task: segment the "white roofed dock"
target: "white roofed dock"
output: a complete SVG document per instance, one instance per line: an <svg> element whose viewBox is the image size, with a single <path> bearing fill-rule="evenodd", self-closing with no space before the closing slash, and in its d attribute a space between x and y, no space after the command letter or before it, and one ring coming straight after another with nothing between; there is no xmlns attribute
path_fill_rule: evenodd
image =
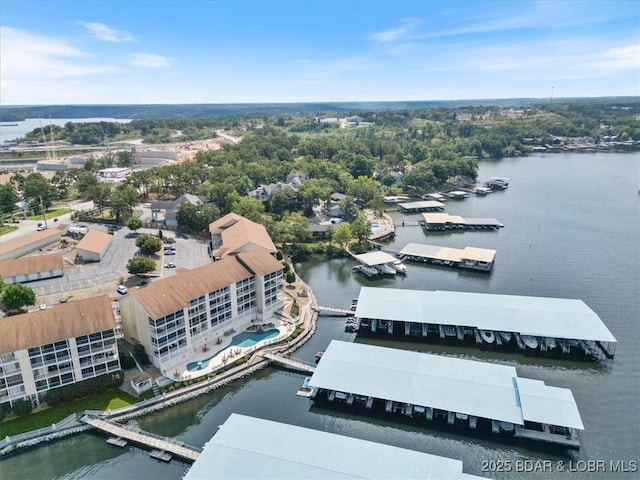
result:
<svg viewBox="0 0 640 480"><path fill-rule="evenodd" d="M571 390L547 386L541 381L519 378L514 367L388 348L333 340L326 350L309 383L316 390L314 400L324 402L342 402L368 409L383 409L387 413L397 413L423 421L433 421L452 425L461 424L471 429L490 428L492 432L539 440L572 448L579 448L578 435L584 427Z"/></svg>
<svg viewBox="0 0 640 480"><path fill-rule="evenodd" d="M523 296L442 291L426 291L384 288L361 287L355 314L358 319L360 333L373 333L417 335L430 339L442 340L448 338L454 341L468 341L480 345L488 343L497 346L514 346L523 351L530 349L550 353L567 354L583 352L587 357L602 357L613 358L617 341L596 313L581 300Z"/></svg>
<svg viewBox="0 0 640 480"><path fill-rule="evenodd" d="M243 479L355 479L421 479L460 480L481 478L461 472L463 465L461 461L397 447L277 422L236 414L232 414L207 443L199 457L183 478L187 480L198 480L206 478Z"/></svg>
<svg viewBox="0 0 640 480"><path fill-rule="evenodd" d="M472 269L482 271L491 271L495 260L496 250L472 247L467 247L461 249L414 243L409 243L399 253L400 257L410 261Z"/></svg>

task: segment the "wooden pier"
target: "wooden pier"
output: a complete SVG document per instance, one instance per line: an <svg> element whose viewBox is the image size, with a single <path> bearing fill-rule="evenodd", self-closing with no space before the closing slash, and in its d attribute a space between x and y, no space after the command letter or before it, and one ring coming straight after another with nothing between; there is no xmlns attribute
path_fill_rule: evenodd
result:
<svg viewBox="0 0 640 480"><path fill-rule="evenodd" d="M291 359L277 354L266 352L260 352L259 355L274 362L282 365L289 368L307 373L315 373L315 366L305 363L301 361Z"/></svg>
<svg viewBox="0 0 640 480"><path fill-rule="evenodd" d="M196 460L201 452L201 449L179 442L175 440L157 435L132 427L123 425L108 419L90 415L83 415L79 421L111 435L151 449L161 451L188 461L192 462Z"/></svg>

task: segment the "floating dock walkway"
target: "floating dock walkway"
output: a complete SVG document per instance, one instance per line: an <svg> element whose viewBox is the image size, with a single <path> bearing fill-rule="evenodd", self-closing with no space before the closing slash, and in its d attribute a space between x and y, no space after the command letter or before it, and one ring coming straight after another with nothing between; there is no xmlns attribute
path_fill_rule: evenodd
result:
<svg viewBox="0 0 640 480"><path fill-rule="evenodd" d="M363 411L372 410L382 414L401 415L423 425L437 424L461 429L482 430L510 438L514 437L540 441L568 448L580 448L579 435L584 428L574 397L569 389L547 386L541 381L518 377L515 367L382 347L332 340L309 382L314 392L313 399L327 405L338 403Z"/></svg>
<svg viewBox="0 0 640 480"><path fill-rule="evenodd" d="M322 315L327 316L347 316L354 315L353 310L332 306L315 305L313 308Z"/></svg>
<svg viewBox="0 0 640 480"><path fill-rule="evenodd" d="M284 366L288 368L300 371L307 373L312 373L315 371L316 367L301 361L291 359L277 354L266 352L260 352L259 355L273 362Z"/></svg>
<svg viewBox="0 0 640 480"><path fill-rule="evenodd" d="M385 288L361 287L355 312L359 335L364 333L402 336L440 342L451 342L535 354L556 355L560 357L610 359L614 357L617 341L596 313L580 300L461 292L429 291Z"/></svg>
<svg viewBox="0 0 640 480"><path fill-rule="evenodd" d="M184 460L193 462L197 459L202 450L175 440L157 435L129 426L123 425L108 419L90 415L84 415L78 420L81 422L123 440L124 439L141 446L170 455L178 457Z"/></svg>

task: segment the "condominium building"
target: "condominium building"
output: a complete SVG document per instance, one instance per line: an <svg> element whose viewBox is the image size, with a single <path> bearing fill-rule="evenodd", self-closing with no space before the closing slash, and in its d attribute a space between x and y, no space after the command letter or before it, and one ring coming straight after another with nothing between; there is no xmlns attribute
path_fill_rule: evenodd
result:
<svg viewBox="0 0 640 480"><path fill-rule="evenodd" d="M28 313L0 318L0 404L12 404L17 400L26 399L37 405L44 400L46 392L52 389L120 370L117 341L121 334L118 304L106 295L53 306Z"/></svg>
<svg viewBox="0 0 640 480"><path fill-rule="evenodd" d="M141 288L130 289L128 295L119 299L125 340L133 344L142 344L152 363L164 374L169 376L178 366L190 360L193 355L231 330L240 330L254 322L262 322L271 318L276 311L282 307L283 265L266 249L260 248L232 256L227 256L216 262L190 270L180 268L175 276L156 281Z"/></svg>
<svg viewBox="0 0 640 480"><path fill-rule="evenodd" d="M210 224L210 255L214 261L243 252L249 252L261 248L265 249L272 254L275 254L276 248L265 227L248 219L234 213L230 213Z"/></svg>

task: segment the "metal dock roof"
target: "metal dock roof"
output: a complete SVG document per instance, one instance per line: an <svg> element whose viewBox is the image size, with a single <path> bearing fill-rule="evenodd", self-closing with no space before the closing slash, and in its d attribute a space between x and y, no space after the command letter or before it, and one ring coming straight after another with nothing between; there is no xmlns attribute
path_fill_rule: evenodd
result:
<svg viewBox="0 0 640 480"><path fill-rule="evenodd" d="M473 247L466 247L462 249L443 247L425 244L415 243L409 243L400 251L400 255L405 255L459 262L466 259L489 263L495 261L496 250Z"/></svg>
<svg viewBox="0 0 640 480"><path fill-rule="evenodd" d="M236 414L232 414L207 444L197 460L183 478L187 480L198 480L206 478L245 479L276 479L280 478L305 479L425 479L459 480L481 478L463 473L461 461L316 430Z"/></svg>
<svg viewBox="0 0 640 480"><path fill-rule="evenodd" d="M470 225L493 226L503 226L500 222L494 218L466 218L456 215L452 215L442 212L438 212L434 213L422 213L423 221L427 224L443 224L450 223L460 225Z"/></svg>
<svg viewBox="0 0 640 480"><path fill-rule="evenodd" d="M428 291L384 288L362 287L359 296L355 316L362 318L473 327L485 330L511 332L532 336L610 342L616 342L615 338L604 324L598 315L581 300L493 294L441 291Z"/></svg>
<svg viewBox="0 0 640 480"><path fill-rule="evenodd" d="M584 429L571 391L558 388L548 387L541 382L518 378L514 367L396 349L333 340L325 351L310 381L312 387L338 391L466 414L488 419L509 422L516 425L523 425L525 420L573 428ZM521 380L524 387L523 394L519 394L518 385Z"/></svg>
<svg viewBox="0 0 640 480"><path fill-rule="evenodd" d="M371 266L391 263L399 259L392 255L381 251L373 251L358 255L355 255L355 258L360 262L366 265Z"/></svg>
<svg viewBox="0 0 640 480"><path fill-rule="evenodd" d="M424 209L442 209L446 206L444 204L438 201L434 200L428 200L424 201L412 202L399 203L398 206L403 209L407 210Z"/></svg>

